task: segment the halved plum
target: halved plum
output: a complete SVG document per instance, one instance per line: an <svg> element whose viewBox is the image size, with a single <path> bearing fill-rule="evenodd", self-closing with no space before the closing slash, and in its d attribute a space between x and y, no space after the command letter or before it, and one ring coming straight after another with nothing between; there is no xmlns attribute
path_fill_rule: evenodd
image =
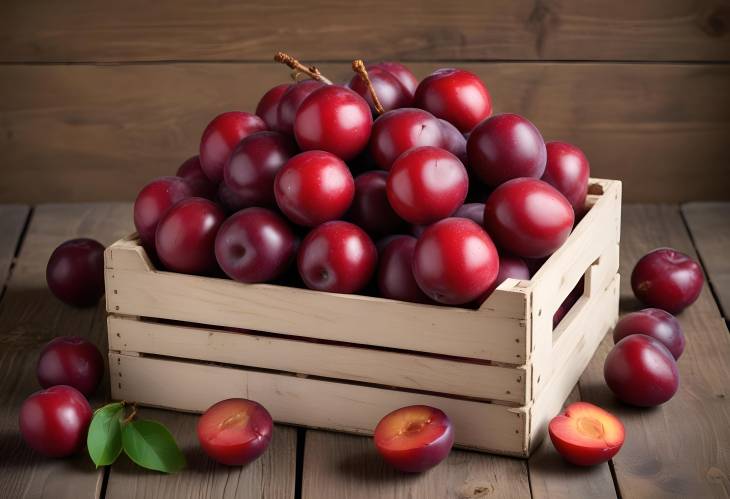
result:
<svg viewBox="0 0 730 499"><path fill-rule="evenodd" d="M567 461L580 466L590 466L605 462L617 454L623 444L625 436L624 426L619 419L612 414L597 406L586 402L575 402L566 407L565 411L552 419L549 424L549 434L555 448Z"/></svg>
<svg viewBox="0 0 730 499"><path fill-rule="evenodd" d="M376 447L380 455L391 465L398 470L406 472L422 472L435 466L447 457L454 443L454 433L452 425L447 415L439 409L422 405L415 405L401 408L386 415L378 424L375 430L374 439Z"/></svg>
<svg viewBox="0 0 730 499"><path fill-rule="evenodd" d="M273 429L273 421L267 410L257 402L238 398L222 400L210 407L201 417L197 426L198 439L203 450L212 458L220 463L228 465L244 465L257 459L267 448L271 440Z"/></svg>

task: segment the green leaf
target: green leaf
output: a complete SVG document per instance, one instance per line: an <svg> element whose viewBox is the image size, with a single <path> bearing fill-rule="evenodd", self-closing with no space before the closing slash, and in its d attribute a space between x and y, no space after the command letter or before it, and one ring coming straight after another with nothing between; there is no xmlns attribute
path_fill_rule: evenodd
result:
<svg viewBox="0 0 730 499"><path fill-rule="evenodd" d="M122 449L121 426L121 420L124 410L122 403L111 403L95 411L94 415L89 427L87 438L87 446L89 454L96 467L108 465L112 464L120 454Z"/></svg>
<svg viewBox="0 0 730 499"><path fill-rule="evenodd" d="M142 467L167 473L177 472L185 467L185 458L169 431L160 423L147 420L135 420L125 425L122 430L122 441L124 450L133 462Z"/></svg>

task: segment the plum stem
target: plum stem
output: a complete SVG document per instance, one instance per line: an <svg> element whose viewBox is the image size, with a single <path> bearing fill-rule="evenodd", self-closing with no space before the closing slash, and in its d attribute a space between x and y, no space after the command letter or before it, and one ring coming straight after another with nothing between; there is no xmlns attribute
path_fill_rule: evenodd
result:
<svg viewBox="0 0 730 499"><path fill-rule="evenodd" d="M357 73L366 85L370 94L376 111L379 115L384 113L384 109L378 97L372 82L369 77L367 70L363 61L359 59L352 62L352 67L353 71Z"/></svg>
<svg viewBox="0 0 730 499"><path fill-rule="evenodd" d="M126 424L133 420L137 414L137 404L133 402L132 406L132 410L130 414L122 420L121 424ZM126 402L122 404L126 404Z"/></svg>
<svg viewBox="0 0 730 499"><path fill-rule="evenodd" d="M289 67L293 70L292 77L296 80L300 74L305 74L311 78L326 84L331 85L332 81L322 75L318 68L315 66L306 66L293 57L283 52L277 52L274 57L274 61L287 65Z"/></svg>

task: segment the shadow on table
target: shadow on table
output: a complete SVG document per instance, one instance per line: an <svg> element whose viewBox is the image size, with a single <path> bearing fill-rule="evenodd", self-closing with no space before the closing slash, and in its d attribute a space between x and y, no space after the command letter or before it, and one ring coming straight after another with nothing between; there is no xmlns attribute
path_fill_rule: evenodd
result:
<svg viewBox="0 0 730 499"><path fill-rule="evenodd" d="M637 311L647 307L632 295L621 294L619 304L620 313L625 313Z"/></svg>
<svg viewBox="0 0 730 499"><path fill-rule="evenodd" d="M391 482L397 481L400 482L417 481L422 474L415 473L406 473L395 470L386 463L377 453L374 449L364 449L346 456L339 462L338 470L349 479L362 482L382 481Z"/></svg>
<svg viewBox="0 0 730 499"><path fill-rule="evenodd" d="M4 472L8 472L13 469L18 470L29 470L33 467L35 463L43 463L52 465L66 471L76 473L93 473L95 468L85 449L73 456L68 458L50 458L42 456L27 446L20 435L19 431L14 429L0 430L0 467Z"/></svg>

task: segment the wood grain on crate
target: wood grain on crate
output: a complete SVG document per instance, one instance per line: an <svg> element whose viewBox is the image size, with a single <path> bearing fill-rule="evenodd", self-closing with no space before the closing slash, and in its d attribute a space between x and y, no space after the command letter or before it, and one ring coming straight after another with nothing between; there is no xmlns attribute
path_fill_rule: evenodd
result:
<svg viewBox="0 0 730 499"><path fill-rule="evenodd" d="M527 290L531 301L529 322L532 370L532 398L536 398L549 380L554 370L563 367L555 362L553 343L557 338L548 333L553 330L552 321L554 313L591 266L587 278L592 288L588 288L586 293L601 293L609 283L618 269L618 245L620 233L622 182L591 178L587 205L592 207L575 228L568 239L549 259L531 279ZM600 264L593 268L592 264L597 260ZM594 271L598 272L594 278Z"/></svg>
<svg viewBox="0 0 730 499"><path fill-rule="evenodd" d="M456 442L461 446L514 455L526 455L530 446L535 447L544 435L546 422L560 406L590 358L594 349L615 320L618 304L618 277L605 275L601 294L593 290L579 301L571 312L573 316L556 346L555 357L561 364L534 405L521 408L415 393L281 374L157 357L148 357L136 352L110 352L112 395L115 399L135 400L143 404L201 412L217 400L233 397L253 398L267 407L276 421L312 427L326 428L357 433L370 433L383 415L403 405L424 404L439 407L450 415L459 429ZM111 342L122 340L115 331L118 326L112 318ZM185 390L169 390L173 384L183 385Z"/></svg>
<svg viewBox="0 0 730 499"><path fill-rule="evenodd" d="M232 109L253 110L261 95L273 85L287 81L289 71L273 63L184 63L176 64L70 65L0 65L0 153L6 163L24 166L6 169L0 188L0 200L25 202L133 199L141 186L156 176L173 174L183 160L196 153L203 127L218 113ZM580 145L590 159L593 176L624 179L628 201L683 201L693 199L726 199L730 190L725 143L730 132L730 65L687 64L501 63L459 63L460 67L474 71L484 79L492 95L496 112L515 112L530 118L541 130L547 140L563 140ZM322 70L337 79L349 78L351 71L347 63L321 64ZM411 63L419 77L448 63Z"/></svg>
<svg viewBox="0 0 730 499"><path fill-rule="evenodd" d="M527 344L525 319L527 303L523 290L515 286L505 289L518 281L511 280L502 284L478 310L416 304L359 295L346 295L266 284L247 285L228 280L157 271L150 267L142 249L135 241L117 243L106 251L106 283L109 293L107 306L110 313L157 318L230 327L242 327L255 330L314 338L488 360L518 365L525 361Z"/></svg>
<svg viewBox="0 0 730 499"><path fill-rule="evenodd" d="M267 408L275 421L310 427L365 434L370 434L377 423L384 415L402 406L422 404L439 407L449 414L457 427L462 428L462 434L456 436L458 446L497 450L502 453L523 454L526 414L523 409L494 404L309 378L182 361L121 354L112 352L109 354L112 384L112 398L117 399L134 399L142 404L195 412L201 412L217 401L234 397L250 398L259 402ZM169 386L183 385L185 390L168 390Z"/></svg>
<svg viewBox="0 0 730 499"><path fill-rule="evenodd" d="M486 399L493 399L524 404L526 400L526 379L529 375L529 366L505 367L465 361L366 348L260 335L253 332L213 330L199 327L141 321L127 318L110 316L108 322L110 350L136 352L261 368L389 386Z"/></svg>
<svg viewBox="0 0 730 499"><path fill-rule="evenodd" d="M482 411L482 426L516 426L508 444L476 425L463 425L459 445L515 455L526 455L544 437L547 420L562 404L602 337L615 321L618 307L618 244L621 206L621 182L591 178L588 203L591 207L567 241L530 281L505 281L477 311L406 303L372 297L326 293L266 284L249 285L218 279L156 271L134 235L117 242L106 251L107 310L115 316L109 318L114 397L185 410L203 410L213 401L201 398L247 392L256 380L285 389L261 392L262 403L279 405L274 416L276 421L355 432L370 432L382 415L399 406L393 404L399 388L414 389L421 393L400 393L414 403L430 401L463 413L468 406ZM194 370L199 389L230 376L229 387L170 394L158 381L175 379L178 371L189 377ZM556 332L552 326L553 312L584 275L584 294ZM342 405L336 420L317 408L305 416L292 411L304 394L317 389L320 406ZM480 358L501 363L505 349L511 348L524 366L476 366L467 359ZM195 331L201 324L258 330L287 336L263 337L244 332L206 328ZM339 402L343 396L369 406L370 412L354 412ZM459 357L447 361L412 354L424 350ZM495 377L477 387L488 368L508 377L508 382ZM484 404L465 400L477 391L496 404ZM310 341L315 338L358 344L358 348ZM454 378L437 380L438 368L453 370ZM387 366L396 362L410 367L377 369L379 363ZM131 367L136 364L145 368L148 381ZM512 330L517 323L524 335L515 339ZM341 361L340 366L325 361L333 355ZM383 352L381 348L402 348L401 352ZM318 378L303 379L292 375L314 375ZM524 383L512 394L514 381ZM202 364L214 361L231 367ZM367 382L368 386L355 385L351 382ZM235 372L241 380L234 383Z"/></svg>
<svg viewBox="0 0 730 499"><path fill-rule="evenodd" d="M39 388L35 370L38 354L44 343L53 337L61 335L84 336L97 344L102 350L106 349L105 318L103 303L96 307L79 309L65 305L52 296L46 286L45 269L48 258L55 247L66 239L91 235L107 245L131 229L130 204L126 204L44 205L35 208L29 228L0 306L0 372L5 373L0 378L0 487L2 497L50 497L54 499L91 497L97 497L101 488L103 470L96 470L85 453L64 460L43 458L26 446L17 431L18 411L24 399ZM96 407L106 397L108 382L106 376L97 394L90 401ZM5 229L19 235L24 220L20 216L14 225L8 223Z"/></svg>
<svg viewBox="0 0 730 499"><path fill-rule="evenodd" d="M730 335L709 289L705 287L697 301L678 316L687 340L686 349L679 361L680 383L678 392L670 401L655 409L631 408L618 402L606 387L603 376L603 360L613 344L611 337L605 339L580 381L580 391L584 399L595 403L618 415L626 427L627 438L623 447L613 461L617 483L622 497L726 497L730 488L730 394L727 389L730 378ZM643 254L658 246L669 246L697 257L677 206L625 206L622 239L621 274L628 276L636 262ZM642 307L634 298L627 278L623 281L621 291L622 309L625 313Z"/></svg>
<svg viewBox="0 0 730 499"><path fill-rule="evenodd" d="M109 344L110 350L141 353L254 367L440 393L526 404L528 400L526 378L530 375L529 366L511 367L478 364L460 359L447 359L416 355L406 352L390 352L344 345L336 345L278 337L262 336L253 332L214 330L186 325L141 321L135 318L110 316L108 320ZM586 296L573 307L570 317L555 331L559 338L554 347L553 357L560 366L569 360L568 355L573 352L573 344L585 334L584 330L588 324L599 325L599 316L608 319L616 311L609 303L602 313L597 315L598 310L589 310L574 325L571 318L579 314L592 296L599 296L609 284L618 268L618 248L615 244L601 258L600 262L587 271Z"/></svg>
<svg viewBox="0 0 730 499"><path fill-rule="evenodd" d="M682 212L694 244L713 290L726 320L730 320L730 257L730 203L717 203L690 203L682 205Z"/></svg>
<svg viewBox="0 0 730 499"><path fill-rule="evenodd" d="M311 1L296 3L280 0L225 3L163 0L151 3L141 0L133 0L118 4L80 0L62 5L48 0L31 4L17 0L7 0L0 5L0 28L4 34L0 55L2 61L65 61L268 60L275 50L292 50L300 59L351 60L355 57L383 58L412 60L473 59L624 60L628 61L727 60L730 55L727 6L721 2L681 0L645 0L641 2L586 0L547 2L501 0L486 2L475 0L448 3L432 0L417 2L385 2L374 0L355 2L333 2Z"/></svg>
<svg viewBox="0 0 730 499"><path fill-rule="evenodd" d="M533 376L547 382L550 372L549 357L551 349L552 314L592 262L618 240L621 182L593 179L596 191L604 194L590 197L595 205L583 219L567 242L550 260L529 284L509 280L501 285L478 310L414 304L363 296L326 293L265 284L245 285L226 280L155 271L138 243L132 239L118 242L106 252L108 311L112 313L249 329L359 344L426 352L519 365L528 361L529 352L533 352L538 370ZM532 335L540 339L541 345L532 344Z"/></svg>
<svg viewBox="0 0 730 499"><path fill-rule="evenodd" d="M528 433L529 437L529 452L541 443L546 434L548 421L557 413L578 379L588 364L601 341L612 328L616 320L619 304L619 275L615 277L600 295L595 295L590 298L584 297L572 308L571 313L575 313L575 317L563 319L570 321L568 327L555 345L552 361L554 368L550 380L545 383L543 391L535 400L530 410Z"/></svg>

